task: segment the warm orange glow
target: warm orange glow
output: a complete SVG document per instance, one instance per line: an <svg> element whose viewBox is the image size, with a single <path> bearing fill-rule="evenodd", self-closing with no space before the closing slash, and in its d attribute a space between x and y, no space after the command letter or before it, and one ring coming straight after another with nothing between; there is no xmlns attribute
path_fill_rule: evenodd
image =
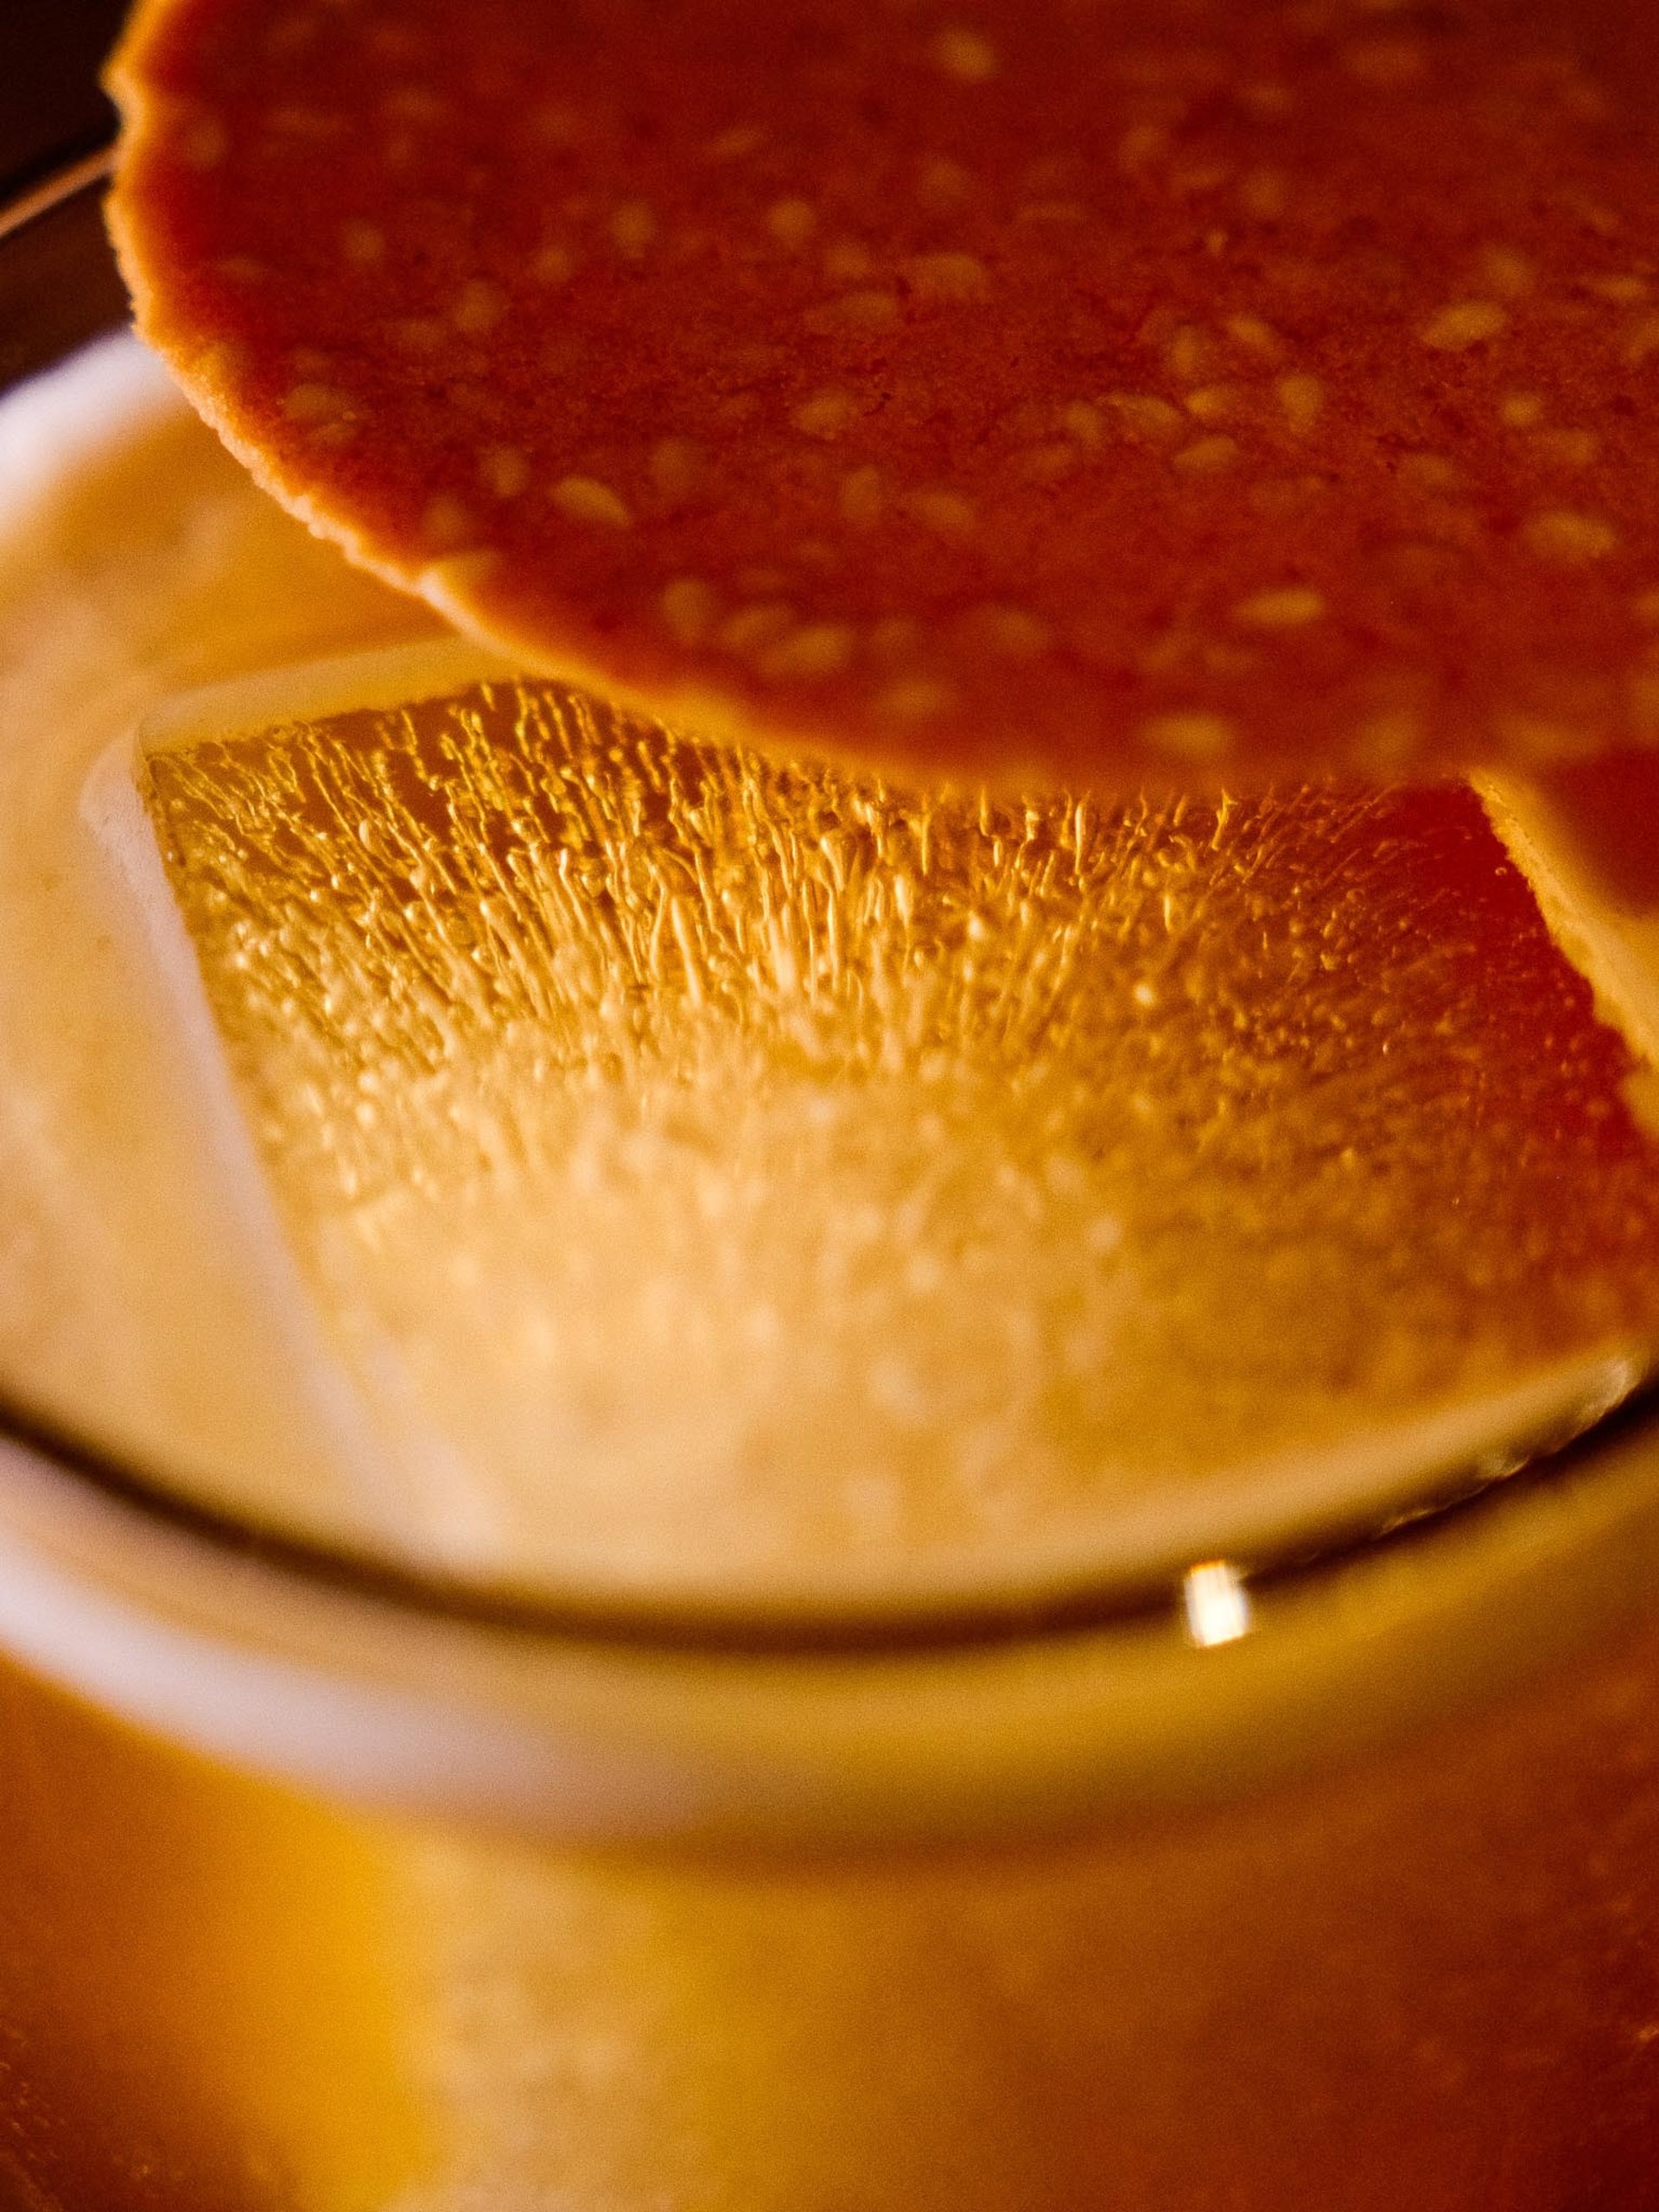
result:
<svg viewBox="0 0 1659 2212"><path fill-rule="evenodd" d="M1329 792L1163 807L935 798L697 746L556 689L504 685L405 712L364 714L151 754L145 794L270 1188L345 1363L448 1500L461 1541L644 1577L708 1559L747 1573L958 1554L1060 1532L1086 1547L1120 1515L1277 1453L1319 1451L1382 1422L1640 1336L1659 1318L1659 1182L1620 1092L1630 1069L1465 791L1382 797Z"/></svg>

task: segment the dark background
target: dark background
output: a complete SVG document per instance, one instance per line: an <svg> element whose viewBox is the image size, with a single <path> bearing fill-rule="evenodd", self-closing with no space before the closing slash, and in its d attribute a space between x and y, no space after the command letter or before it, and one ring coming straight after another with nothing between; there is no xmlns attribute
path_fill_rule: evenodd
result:
<svg viewBox="0 0 1659 2212"><path fill-rule="evenodd" d="M0 0L0 203L46 175L60 161L89 152L103 143L113 130L113 114L97 86L98 73L126 13L126 0Z"/></svg>
<svg viewBox="0 0 1659 2212"><path fill-rule="evenodd" d="M126 0L0 0L0 228L7 203L67 164L106 143L113 130L113 114L98 87L98 74L125 13ZM126 316L125 297L103 234L99 191L83 190L11 232L0 250L0 390L41 369Z"/></svg>

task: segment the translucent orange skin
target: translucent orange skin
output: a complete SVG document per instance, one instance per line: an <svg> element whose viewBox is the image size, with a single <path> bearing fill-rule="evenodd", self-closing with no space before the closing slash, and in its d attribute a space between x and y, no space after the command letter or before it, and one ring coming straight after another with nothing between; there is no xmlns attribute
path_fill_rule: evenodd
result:
<svg viewBox="0 0 1659 2212"><path fill-rule="evenodd" d="M245 0L148 0L113 73L129 122L114 222L144 330L260 480L356 556L525 658L699 727L774 747L844 752L927 776L1118 785L1351 773L1425 779L1484 761L1534 774L1659 735L1659 443L1651 429L1659 321L1647 260L1659 223L1659 34L1645 0L1478 0L1380 12L1355 0L994 3L957 20L838 1L693 0L653 10L409 0L390 13Z"/></svg>

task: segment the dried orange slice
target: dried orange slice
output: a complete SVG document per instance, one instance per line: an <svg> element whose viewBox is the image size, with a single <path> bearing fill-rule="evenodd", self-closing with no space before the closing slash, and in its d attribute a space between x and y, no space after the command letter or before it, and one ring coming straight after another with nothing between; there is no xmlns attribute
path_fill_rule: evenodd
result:
<svg viewBox="0 0 1659 2212"><path fill-rule="evenodd" d="M972 8L823 0L339 4L325 0L149 0L113 73L128 124L113 219L144 332L261 481L356 557L524 660L698 727L777 748L838 751L934 774L1100 784L1352 772L1423 777L1484 761L1532 772L1659 738L1659 41L1646 0L973 0Z"/></svg>

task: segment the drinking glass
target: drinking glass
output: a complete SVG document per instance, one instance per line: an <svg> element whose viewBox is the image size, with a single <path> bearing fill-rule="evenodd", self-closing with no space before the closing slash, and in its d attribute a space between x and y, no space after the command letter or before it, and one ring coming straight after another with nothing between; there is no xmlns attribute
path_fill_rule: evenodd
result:
<svg viewBox="0 0 1659 2212"><path fill-rule="evenodd" d="M1215 1560L1154 1587L1072 1591L1062 1605L835 1622L669 1617L467 1584L365 1545L277 1525L118 1439L16 1371L0 1381L0 2202L77 2212L1643 2212L1659 2200L1659 1415L1642 1395L1525 1471L1393 1527L1292 1547L1245 1586ZM0 316L11 378L52 361L119 312L91 184L0 242Z"/></svg>

